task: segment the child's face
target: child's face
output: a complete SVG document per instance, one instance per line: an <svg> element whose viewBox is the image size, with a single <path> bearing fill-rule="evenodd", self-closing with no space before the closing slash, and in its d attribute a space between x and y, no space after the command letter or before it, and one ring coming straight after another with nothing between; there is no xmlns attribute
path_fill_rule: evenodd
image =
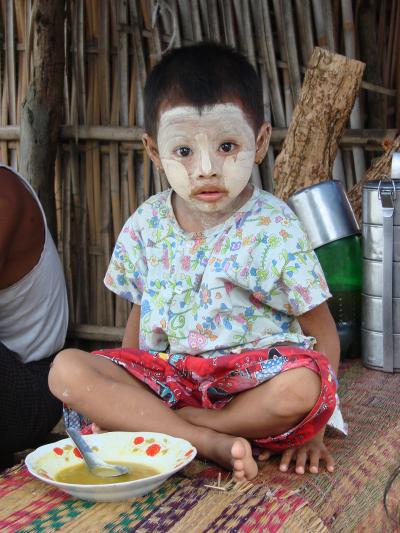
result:
<svg viewBox="0 0 400 533"><path fill-rule="evenodd" d="M194 107L190 106L173 107L161 113L157 138L157 155L150 151L145 139L145 144L154 162L162 167L171 186L176 193L195 210L203 212L225 212L248 184L255 160L262 160L268 146L270 131L268 124L262 127L256 140L253 129L241 108L237 104L227 103L205 108L201 113Z"/></svg>

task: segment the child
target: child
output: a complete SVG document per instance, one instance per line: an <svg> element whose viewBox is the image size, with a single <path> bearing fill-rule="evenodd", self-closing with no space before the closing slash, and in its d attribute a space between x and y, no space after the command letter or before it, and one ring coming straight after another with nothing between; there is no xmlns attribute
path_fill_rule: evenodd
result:
<svg viewBox="0 0 400 533"><path fill-rule="evenodd" d="M233 471L236 479L253 479L258 472L250 441L267 450L260 456L265 459L272 452L282 452L280 468L285 472L294 459L297 473L318 472L320 459L333 471L333 460L323 443L324 428L335 408L336 378L339 356L339 343L335 325L325 302L330 296L320 265L301 226L286 204L249 183L253 165L262 161L268 148L271 126L263 121L262 91L255 71L240 53L216 44L205 43L170 51L150 73L145 89L145 149L157 168L165 173L172 189L151 197L129 218L119 236L105 279L105 286L133 303L121 348L87 353L72 348L58 354L48 379L52 393L93 423L95 428L131 431L159 431L191 441L201 455Z"/></svg>

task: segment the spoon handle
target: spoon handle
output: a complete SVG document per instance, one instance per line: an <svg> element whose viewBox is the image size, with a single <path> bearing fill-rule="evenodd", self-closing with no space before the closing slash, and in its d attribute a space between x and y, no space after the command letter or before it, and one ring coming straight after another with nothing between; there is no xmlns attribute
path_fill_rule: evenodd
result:
<svg viewBox="0 0 400 533"><path fill-rule="evenodd" d="M75 444L87 463L89 468L93 468L97 466L99 461L89 446L78 431L72 428L69 428L65 430L69 436Z"/></svg>

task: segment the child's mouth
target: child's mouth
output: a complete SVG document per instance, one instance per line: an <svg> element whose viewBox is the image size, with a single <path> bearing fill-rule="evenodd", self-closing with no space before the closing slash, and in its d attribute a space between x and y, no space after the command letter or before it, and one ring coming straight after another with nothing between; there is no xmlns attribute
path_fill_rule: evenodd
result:
<svg viewBox="0 0 400 533"><path fill-rule="evenodd" d="M203 189L203 191L195 193L194 196L197 199L201 201L208 202L216 202L218 201L226 195L226 192L221 190L209 190L204 191Z"/></svg>

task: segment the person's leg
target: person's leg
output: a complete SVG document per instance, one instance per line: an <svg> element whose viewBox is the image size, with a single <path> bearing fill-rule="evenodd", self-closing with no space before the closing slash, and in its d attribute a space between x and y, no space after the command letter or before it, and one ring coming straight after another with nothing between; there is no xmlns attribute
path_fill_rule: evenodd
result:
<svg viewBox="0 0 400 533"><path fill-rule="evenodd" d="M67 403L69 407L79 412L90 419L100 427L109 430L138 431L158 431L189 440L197 449L199 454L216 462L225 468L233 469L236 479L253 479L258 471L257 465L253 458L250 443L245 439L195 425L178 416L176 412L167 406L145 386L109 359L94 356L79 350L70 349L62 351L56 358L49 373L49 387L55 396Z"/></svg>
<svg viewBox="0 0 400 533"><path fill-rule="evenodd" d="M319 397L321 389L321 381L319 375L307 368L300 367L283 372L270 380L254 388L238 394L223 409L201 409L190 407L185 407L176 411L182 418L193 424L220 431L228 434L245 436L247 438L254 439L281 434L292 428L306 416L314 406Z"/></svg>
<svg viewBox="0 0 400 533"><path fill-rule="evenodd" d="M50 392L48 385L48 375L51 359L24 364L19 360L17 355L0 343L0 457L8 454L38 445L41 441L47 435L60 419L62 412L62 404Z"/></svg>

